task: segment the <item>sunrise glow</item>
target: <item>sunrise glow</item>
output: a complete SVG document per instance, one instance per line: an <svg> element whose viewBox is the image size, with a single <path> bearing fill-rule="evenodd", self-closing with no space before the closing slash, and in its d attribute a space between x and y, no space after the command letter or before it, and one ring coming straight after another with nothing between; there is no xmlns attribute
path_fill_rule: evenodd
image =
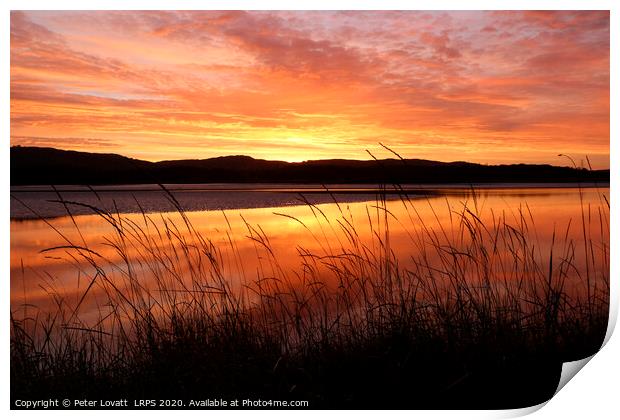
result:
<svg viewBox="0 0 620 420"><path fill-rule="evenodd" d="M370 159L366 149L383 158L390 154L379 146L380 141L406 157L450 161L461 160L484 163L537 163L568 164L560 153L591 161L595 168L609 168L609 12L473 12L245 12L241 11L81 12L11 12L11 144L120 154L153 161L243 154L265 159L294 161L335 158Z"/></svg>

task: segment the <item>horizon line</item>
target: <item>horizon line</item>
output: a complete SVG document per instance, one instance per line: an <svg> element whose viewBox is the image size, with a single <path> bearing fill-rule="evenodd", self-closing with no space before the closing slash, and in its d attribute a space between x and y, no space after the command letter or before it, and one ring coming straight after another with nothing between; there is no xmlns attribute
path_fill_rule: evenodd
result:
<svg viewBox="0 0 620 420"><path fill-rule="evenodd" d="M411 160L442 163L448 164L463 163L485 166L501 166L522 165L543 166L562 167L600 171L610 170L610 167L602 168L588 168L585 166L555 165L549 162L543 163L531 163L519 161L508 163L486 163L462 160L450 161L445 161L421 158L403 157L390 150L394 155L393 157L381 158L376 158L371 154L372 158L368 159L340 158L336 157L332 158L326 158L299 160L268 159L247 154L239 154L221 155L205 157L153 160L145 159L114 152L88 151L72 149L64 149L48 146L18 145L11 145L10 148L49 149L64 152L71 152L101 155L114 155L126 158L155 164L165 162L192 161L198 161L222 158L240 157L249 158L254 160L270 162L281 162L293 164L298 163L328 161L370 162L375 161L396 160L411 161ZM562 155L568 157L574 162L570 156L566 154L559 154L554 156L555 157Z"/></svg>

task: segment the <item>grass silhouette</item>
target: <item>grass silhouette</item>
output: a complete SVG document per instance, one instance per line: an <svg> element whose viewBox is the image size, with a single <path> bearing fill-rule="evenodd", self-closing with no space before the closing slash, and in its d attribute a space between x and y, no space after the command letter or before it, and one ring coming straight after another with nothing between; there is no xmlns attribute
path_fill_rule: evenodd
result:
<svg viewBox="0 0 620 420"><path fill-rule="evenodd" d="M243 273L244 262L230 233L226 251L199 232L170 191L166 196L176 208L176 219L162 216L158 221L144 211L139 219L87 206L115 231L105 242L115 253L114 260L58 232L65 244L41 252L65 252L70 261L88 266L95 272L80 299L71 303L51 293L57 309L51 313L13 308L11 314L11 397L18 398L242 399L307 400L310 408L516 408L540 403L553 396L563 362L586 357L600 349L607 326L609 298L609 203L602 193L596 209L583 203L579 242L568 235L570 225L554 231L550 250L545 250L538 237L534 217L526 205L513 215L479 209L475 190L458 211L451 209L448 225L441 221L428 201L436 220L426 220L404 190L399 199L407 209L408 220L397 220L388 207L385 194L379 196L366 221L373 234L368 240L358 233L359 223L340 205L338 218L328 218L321 208L305 200L315 219L312 227L289 214L274 214L305 228L321 252L297 247L302 262L295 275L286 270L262 228L244 223L261 263L258 273ZM410 259L404 265L390 243L390 227L394 223L417 227L409 232ZM95 320L81 314L82 303L96 291L106 296ZM230 270L243 274L240 281L227 277ZM67 207L85 205L64 201L59 192L58 199Z"/></svg>

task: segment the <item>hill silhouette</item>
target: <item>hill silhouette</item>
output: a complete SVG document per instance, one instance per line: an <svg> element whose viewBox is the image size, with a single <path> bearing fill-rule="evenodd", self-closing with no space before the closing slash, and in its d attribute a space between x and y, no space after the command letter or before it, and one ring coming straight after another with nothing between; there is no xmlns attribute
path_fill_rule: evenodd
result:
<svg viewBox="0 0 620 420"><path fill-rule="evenodd" d="M610 170L589 170L578 168L525 164L499 165L485 165L463 162L444 162L415 159L349 160L342 159L312 160L296 163L257 159L247 156L228 156L197 160L172 160L157 162L150 162L126 157L116 154L91 153L45 148L15 146L10 149L11 176L10 185L115 184L169 183L220 183L224 182L247 183L259 182L280 183L481 183L508 182L609 182Z"/></svg>

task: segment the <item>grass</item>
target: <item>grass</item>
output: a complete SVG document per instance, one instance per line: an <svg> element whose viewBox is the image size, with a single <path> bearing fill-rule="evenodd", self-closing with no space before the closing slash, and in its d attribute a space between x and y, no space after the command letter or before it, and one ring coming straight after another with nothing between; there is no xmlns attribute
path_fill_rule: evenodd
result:
<svg viewBox="0 0 620 420"><path fill-rule="evenodd" d="M82 296L73 303L51 293L57 309L48 314L13 308L11 314L11 397L26 399L69 398L187 399L196 398L307 400L310 408L510 408L534 405L549 399L556 389L562 362L590 356L601 346L607 328L609 293L609 204L604 196L595 210L582 201L581 238L577 241L569 235L570 225L554 232L550 250L539 239L533 215L526 206L515 214L490 214L479 209L475 191L458 211L450 210L450 222L425 220L417 210L421 204L402 193L401 202L407 209L408 220L395 220L383 195L368 213L367 223L374 236L364 240L357 230L361 227L343 207L338 218L328 218L319 207L307 202L318 226L311 228L289 214L278 216L302 225L316 241L318 252L297 247L302 263L294 274L285 269L262 228L246 223L247 236L253 242L262 267L257 273L246 273L240 283L227 275L232 271L243 272L243 262L231 235L226 251L201 234L170 192L167 197L177 207L177 217L155 220L143 211L141 220L91 207L115 233L106 239L106 246L114 250L115 258L104 257L85 243L63 237L66 244L43 252L65 252L70 261L91 267L91 278ZM390 224L410 226L410 255L406 265L391 245ZM105 297L95 319L81 315L82 304L96 293Z"/></svg>

